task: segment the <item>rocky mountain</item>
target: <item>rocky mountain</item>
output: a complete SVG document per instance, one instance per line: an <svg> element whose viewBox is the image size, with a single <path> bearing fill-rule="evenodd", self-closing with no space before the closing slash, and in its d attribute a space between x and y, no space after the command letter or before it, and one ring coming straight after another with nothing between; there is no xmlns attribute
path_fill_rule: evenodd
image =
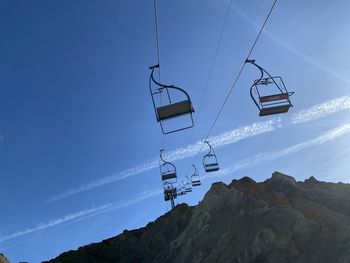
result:
<svg viewBox="0 0 350 263"><path fill-rule="evenodd" d="M1 253L0 254L0 263L10 263L6 257Z"/></svg>
<svg viewBox="0 0 350 263"><path fill-rule="evenodd" d="M312 177L302 182L296 182L294 178L275 171L271 178L259 184L247 176L228 185L221 183L214 183L200 204L194 207L190 207L185 204L177 205L174 209L143 228L124 232L116 237L111 238L98 243L82 247L77 250L64 253L55 259L47 261L51 263L120 262L195 262L207 263L211 262L260 263L269 262L316 263L350 263L350 184L321 182Z"/></svg>

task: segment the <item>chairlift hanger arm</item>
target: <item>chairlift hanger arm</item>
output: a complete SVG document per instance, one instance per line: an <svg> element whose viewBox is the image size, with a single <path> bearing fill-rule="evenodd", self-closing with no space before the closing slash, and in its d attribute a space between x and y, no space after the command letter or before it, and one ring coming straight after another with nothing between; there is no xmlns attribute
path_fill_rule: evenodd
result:
<svg viewBox="0 0 350 263"><path fill-rule="evenodd" d="M247 63L249 63L255 66L259 69L260 73L261 74L259 79L254 81L254 84L258 83L262 80L264 79L264 74L265 74L271 79L281 92L283 92L279 85L278 84L275 80L275 78L280 78L282 81L283 82L282 78L280 76L276 76L274 77L267 71L262 67L259 65L255 63L255 60L251 60L247 59L246 62Z"/></svg>
<svg viewBox="0 0 350 263"><path fill-rule="evenodd" d="M205 141L205 142L209 147L210 149L206 156L210 155L210 153L214 154L215 156L215 152L211 145L210 146L209 141Z"/></svg>
<svg viewBox="0 0 350 263"><path fill-rule="evenodd" d="M261 74L259 79L255 81L256 82L254 83L259 82L264 78L264 73L265 73L271 78L273 77L264 69L259 65L255 63L255 60L252 60L246 59L246 61L244 62L249 63L255 66L259 69L260 73Z"/></svg>
<svg viewBox="0 0 350 263"><path fill-rule="evenodd" d="M164 160L163 157L163 153L164 149L160 150L160 158L162 162L163 160L163 163L167 163L168 162Z"/></svg>
<svg viewBox="0 0 350 263"><path fill-rule="evenodd" d="M187 98L187 100L191 101L190 98L189 94L183 89L179 87L173 85L169 85L163 84L157 81L154 77L154 72L155 68L159 68L159 65L154 65L156 66L151 66L150 69L152 70L151 72L149 85L151 93L152 94L154 94L151 87L151 82L153 82L160 87L159 90L168 89L175 89L180 91L184 93Z"/></svg>
<svg viewBox="0 0 350 263"><path fill-rule="evenodd" d="M160 163L163 164L170 165L174 170L176 174L176 166L172 163L168 161L166 161L163 157L163 153L164 149L163 149L161 150L160 151Z"/></svg>
<svg viewBox="0 0 350 263"><path fill-rule="evenodd" d="M193 174L199 175L198 170L197 170L195 165L192 165L195 171L195 173Z"/></svg>

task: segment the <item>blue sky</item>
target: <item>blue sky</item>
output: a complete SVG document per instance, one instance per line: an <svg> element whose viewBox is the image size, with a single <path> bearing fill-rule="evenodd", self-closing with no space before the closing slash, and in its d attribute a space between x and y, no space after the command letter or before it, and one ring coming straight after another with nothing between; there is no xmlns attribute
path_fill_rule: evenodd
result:
<svg viewBox="0 0 350 263"><path fill-rule="evenodd" d="M0 203L0 250L14 262L23 261L36 262L52 258L65 251L119 234L125 229L133 229L142 226L169 210L169 204L163 202L157 156L162 145L162 136L154 115L148 88L149 66L156 63L154 24L152 1L0 1L0 176L1 180ZM249 95L250 84L258 77L258 70L247 64L211 135L221 167L221 173L205 175L200 160L196 164L204 180L203 186L176 201L193 205L198 203L214 181L229 182L233 179L249 176L258 181L265 180L276 170L289 174L300 180L313 176L321 180L349 182L350 106L350 71L349 2L344 0L332 1L281 1L277 5L251 57L274 75L281 75L289 90L295 91L292 100L294 107L287 114L261 118ZM204 95L205 86L228 6L229 0L159 1L159 19L162 81L187 89L193 101L196 121L195 128L167 136L165 142L167 153L176 166L180 177L185 176L202 140L206 135L245 58L272 3L268 0L233 1L213 70ZM198 108L203 96L203 106Z"/></svg>

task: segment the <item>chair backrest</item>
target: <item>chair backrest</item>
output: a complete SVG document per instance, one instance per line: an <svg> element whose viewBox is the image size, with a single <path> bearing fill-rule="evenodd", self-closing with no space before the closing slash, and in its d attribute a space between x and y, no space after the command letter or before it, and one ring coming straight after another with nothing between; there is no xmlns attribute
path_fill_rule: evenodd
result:
<svg viewBox="0 0 350 263"><path fill-rule="evenodd" d="M274 101L283 100L288 100L289 98L289 94L287 93L279 93L281 94L277 94L266 96L264 96L260 97L260 102L263 103L261 104L270 102Z"/></svg>

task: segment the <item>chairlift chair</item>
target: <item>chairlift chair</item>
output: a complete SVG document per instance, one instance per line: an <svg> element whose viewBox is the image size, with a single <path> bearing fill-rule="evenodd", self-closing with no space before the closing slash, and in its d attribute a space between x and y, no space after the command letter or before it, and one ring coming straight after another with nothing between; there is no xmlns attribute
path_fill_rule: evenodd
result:
<svg viewBox="0 0 350 263"><path fill-rule="evenodd" d="M177 197L177 192L176 187L175 187L170 183L167 182L163 184L164 194L164 200L167 201L174 199L178 198Z"/></svg>
<svg viewBox="0 0 350 263"><path fill-rule="evenodd" d="M168 134L190 128L194 126L194 122L192 114L194 113L194 109L192 105L191 99L186 91L180 88L173 85L168 85L162 84L154 79L154 72L157 67L158 69L160 65L150 66L151 72L149 83L149 87L156 116L157 120L160 124L163 134ZM190 118L190 124L186 125L182 127L168 130L163 126L165 122L177 117L183 117L188 115ZM174 101L175 98L173 94L177 94L184 96L184 100ZM164 92L166 93L166 96L163 96Z"/></svg>
<svg viewBox="0 0 350 263"><path fill-rule="evenodd" d="M163 155L164 148L163 150L160 150L160 161L159 159L160 167L161 177L162 181L172 181L170 182L175 183L177 182L177 178L176 169L175 165L170 162L164 160Z"/></svg>
<svg viewBox="0 0 350 263"><path fill-rule="evenodd" d="M181 190L182 191L178 191L177 194L179 196L185 195L187 193L185 191Z"/></svg>
<svg viewBox="0 0 350 263"><path fill-rule="evenodd" d="M205 141L205 143L209 146L210 150L209 151L203 158L203 162L204 170L207 172L212 172L217 171L219 170L219 166L218 162L217 157L211 145L210 145L208 141Z"/></svg>
<svg viewBox="0 0 350 263"><path fill-rule="evenodd" d="M177 196L181 196L186 194L185 189L183 188L181 188L177 190Z"/></svg>
<svg viewBox="0 0 350 263"><path fill-rule="evenodd" d="M177 196L181 196L186 194L185 187L183 182L182 182L178 184L177 187Z"/></svg>
<svg viewBox="0 0 350 263"><path fill-rule="evenodd" d="M187 177L186 176L187 180L187 181L184 185L184 189L186 193L192 192L192 187L190 181L191 180Z"/></svg>
<svg viewBox="0 0 350 263"><path fill-rule="evenodd" d="M272 77L267 71L260 66L255 63L255 60L246 60L246 63L250 63L257 67L260 71L261 75L259 79L255 80L250 90L250 95L259 110L259 116L265 116L287 112L293 106L290 100L290 96L294 94L294 92L289 92L286 87L281 77L279 76ZM274 91L268 91L268 87ZM265 73L268 77L264 77Z"/></svg>
<svg viewBox="0 0 350 263"><path fill-rule="evenodd" d="M190 176L192 187L200 186L201 184L200 176L199 175L198 171L195 166L196 165L192 165L195 170L195 171L191 177Z"/></svg>

